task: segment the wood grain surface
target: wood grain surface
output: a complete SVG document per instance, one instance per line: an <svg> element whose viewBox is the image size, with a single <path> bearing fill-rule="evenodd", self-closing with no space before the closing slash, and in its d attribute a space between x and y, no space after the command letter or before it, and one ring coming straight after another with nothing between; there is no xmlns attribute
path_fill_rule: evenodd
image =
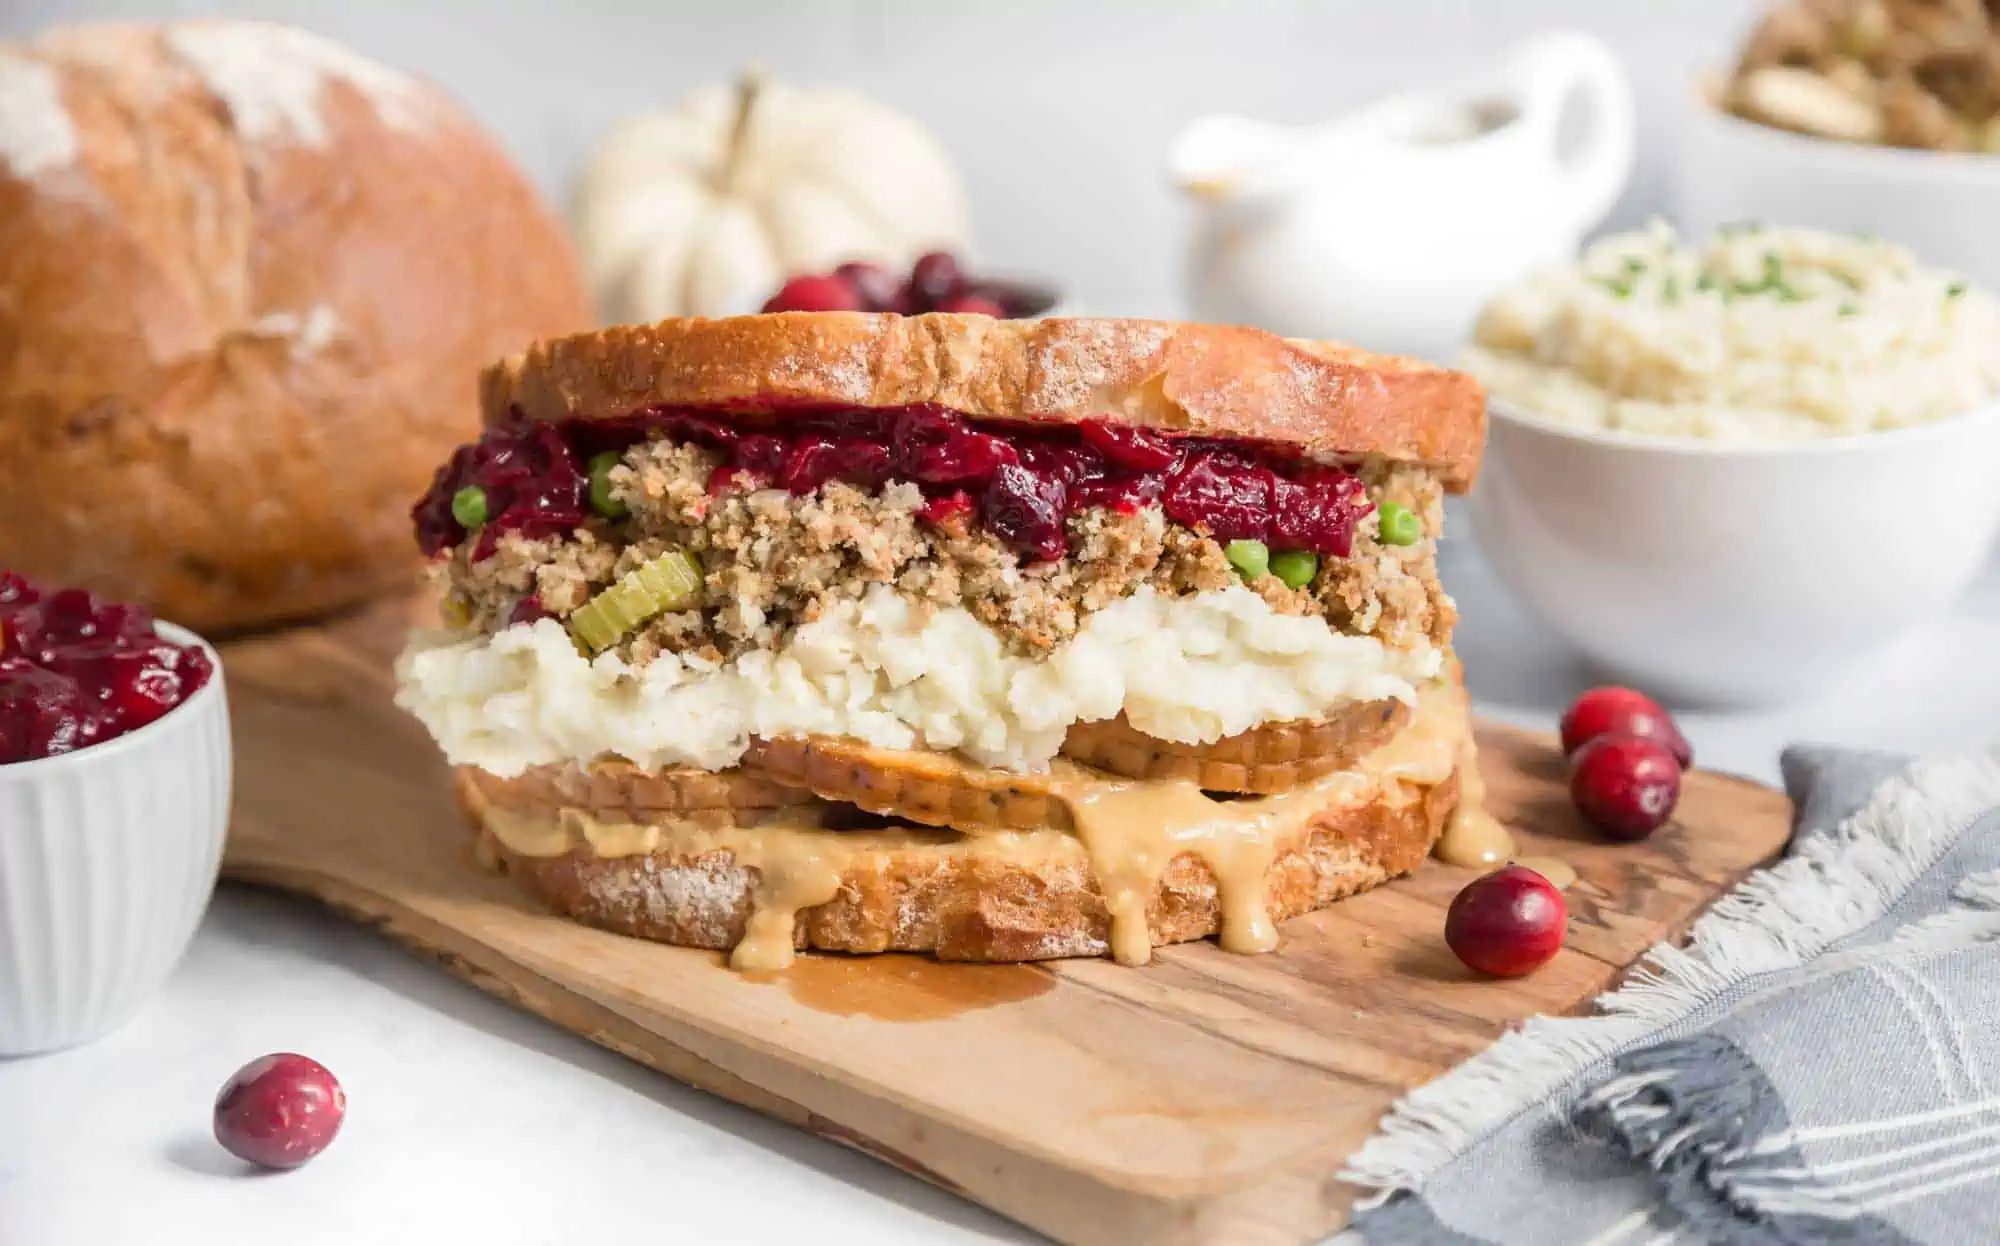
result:
<svg viewBox="0 0 2000 1246"><path fill-rule="evenodd" d="M1354 1194L1333 1176L1395 1098L1486 1046L1512 1022L1534 1013L1571 1011L1607 988L1648 945L1677 935L1716 894L1782 849L1790 815L1782 795L1741 778L1691 774L1675 823L1642 845L1602 844L1580 826L1564 795L1562 761L1551 740L1509 728L1480 728L1493 811L1515 828L1524 854L1559 856L1577 869L1567 949L1526 980L1481 981L1459 966L1441 941L1444 908L1472 873L1432 862L1414 876L1281 926L1282 949L1265 957L1232 956L1207 943L1168 948L1141 970L1093 960L1034 966L951 966L908 957L807 957L792 971L760 982L727 971L719 954L658 946L580 927L541 912L506 880L475 869L442 763L421 726L393 707L390 668L410 607L394 604L318 628L246 640L224 647L238 753L234 820L225 868L229 876L307 894L423 952L477 985L664 1073L878 1157L1068 1243L1293 1245L1337 1229Z"/></svg>

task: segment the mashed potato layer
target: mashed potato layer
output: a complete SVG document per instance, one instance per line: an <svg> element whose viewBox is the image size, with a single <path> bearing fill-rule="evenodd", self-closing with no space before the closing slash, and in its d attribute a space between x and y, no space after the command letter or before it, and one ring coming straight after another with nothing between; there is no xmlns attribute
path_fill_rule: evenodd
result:
<svg viewBox="0 0 2000 1246"><path fill-rule="evenodd" d="M882 747L957 751L982 764L1025 771L1045 767L1072 723L1125 715L1142 732L1181 743L1209 743L1264 723L1318 717L1349 699L1415 698L1415 685L1438 674L1443 657L1435 647L1396 651L1373 638L1337 634L1318 618L1281 615L1245 587L1174 597L1144 589L1093 614L1074 638L1040 662L1011 655L994 632L962 608L927 608L878 585L860 600L836 603L778 650L749 652L723 666L668 654L635 669L612 653L586 659L553 619L515 626L487 638L433 632L418 636L398 662L399 704L424 722L452 762L509 777L535 765L621 757L650 770L683 764L716 771L737 763L751 738L812 734L848 736Z"/></svg>

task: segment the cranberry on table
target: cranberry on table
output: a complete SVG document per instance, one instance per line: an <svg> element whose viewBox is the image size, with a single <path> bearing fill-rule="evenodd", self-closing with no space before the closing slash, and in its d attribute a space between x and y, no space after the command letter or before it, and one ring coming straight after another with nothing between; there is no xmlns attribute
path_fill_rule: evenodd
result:
<svg viewBox="0 0 2000 1246"><path fill-rule="evenodd" d="M1642 840L1668 821L1678 801L1682 774L1679 761L1666 745L1656 739L1632 735L1600 735L1586 742L1572 757L1570 783L1571 798L1584 819L1612 838L1628 841Z"/></svg>
<svg viewBox="0 0 2000 1246"><path fill-rule="evenodd" d="M1466 966L1493 977L1518 977L1531 972L1556 957L1566 933L1567 913L1564 897L1541 873L1512 864L1474 880L1456 895L1446 917L1445 942Z"/></svg>
<svg viewBox="0 0 2000 1246"><path fill-rule="evenodd" d="M1692 764L1692 748L1669 713L1653 699L1633 689L1616 686L1604 686L1589 690L1577 697L1563 715L1560 727L1562 747L1566 755L1572 755L1588 741L1600 735L1615 734L1639 736L1657 740L1672 752L1683 770Z"/></svg>
<svg viewBox="0 0 2000 1246"><path fill-rule="evenodd" d="M346 1108L345 1092L331 1073L317 1062L298 1054L280 1053L264 1056L242 1067L226 1082L215 1101L213 1125L217 1141L234 1156L264 1168L280 1170L296 1168L323 1152L340 1130Z"/></svg>
<svg viewBox="0 0 2000 1246"><path fill-rule="evenodd" d="M791 278L761 308L765 313L792 312L858 311L865 309L861 294L846 278L832 274L798 276Z"/></svg>

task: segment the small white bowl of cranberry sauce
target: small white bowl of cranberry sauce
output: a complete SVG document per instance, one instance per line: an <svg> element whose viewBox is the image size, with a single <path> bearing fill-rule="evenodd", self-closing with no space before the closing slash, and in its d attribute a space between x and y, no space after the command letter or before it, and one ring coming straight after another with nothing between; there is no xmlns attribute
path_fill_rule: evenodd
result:
<svg viewBox="0 0 2000 1246"><path fill-rule="evenodd" d="M215 652L193 633L155 620L142 608L109 604L79 590L48 590L0 570L0 1057L71 1047L108 1033L137 1012L181 959L212 893L225 840L231 784L230 734L222 672Z"/></svg>

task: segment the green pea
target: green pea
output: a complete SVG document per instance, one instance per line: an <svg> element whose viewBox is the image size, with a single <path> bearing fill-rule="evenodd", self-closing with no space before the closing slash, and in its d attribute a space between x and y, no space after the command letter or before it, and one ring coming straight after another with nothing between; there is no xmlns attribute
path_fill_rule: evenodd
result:
<svg viewBox="0 0 2000 1246"><path fill-rule="evenodd" d="M459 524L469 530L478 528L488 520L488 505L485 491L477 485L467 485L454 494L451 506L452 514Z"/></svg>
<svg viewBox="0 0 2000 1246"><path fill-rule="evenodd" d="M1422 522L1414 512L1399 503L1384 501L1379 508L1379 534L1381 541L1387 544L1401 546L1413 545L1422 539L1424 534Z"/></svg>
<svg viewBox="0 0 2000 1246"><path fill-rule="evenodd" d="M1268 548L1263 542L1255 540L1232 540L1224 548L1225 557L1245 580L1254 580L1267 573L1270 568L1270 557Z"/></svg>
<svg viewBox="0 0 2000 1246"><path fill-rule="evenodd" d="M622 456L617 451L606 451L593 457L588 464L589 486L588 492L591 508L600 516L611 519L624 518L630 511L625 503L613 495L609 473L622 462Z"/></svg>
<svg viewBox="0 0 2000 1246"><path fill-rule="evenodd" d="M1311 551L1292 550L1279 553L1270 559L1270 571L1289 588L1300 589L1310 584L1317 572L1319 564L1318 556Z"/></svg>

